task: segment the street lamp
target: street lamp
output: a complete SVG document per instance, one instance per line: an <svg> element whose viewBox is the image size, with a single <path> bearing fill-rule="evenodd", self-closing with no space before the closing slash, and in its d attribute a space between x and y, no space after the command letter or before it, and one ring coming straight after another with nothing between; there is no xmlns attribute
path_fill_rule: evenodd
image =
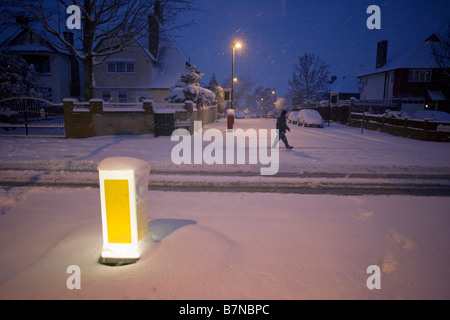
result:
<svg viewBox="0 0 450 320"><path fill-rule="evenodd" d="M235 83L234 70L235 52L235 50L240 48L242 47L241 43L237 42L234 42L232 46L232 76L231 99L231 108L234 109L233 101L234 95L234 81Z"/></svg>

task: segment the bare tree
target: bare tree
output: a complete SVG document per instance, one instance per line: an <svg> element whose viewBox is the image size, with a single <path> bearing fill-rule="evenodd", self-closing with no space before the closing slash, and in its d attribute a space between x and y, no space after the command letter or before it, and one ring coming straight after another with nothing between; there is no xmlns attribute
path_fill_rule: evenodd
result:
<svg viewBox="0 0 450 320"><path fill-rule="evenodd" d="M441 69L441 71L447 82L448 83L450 79L450 24L449 24L446 31L436 36L435 41L433 41L431 46L431 50L436 62Z"/></svg>
<svg viewBox="0 0 450 320"><path fill-rule="evenodd" d="M262 117L266 117L267 113L275 110L276 92L274 89L262 86L258 86L254 91L252 96L251 96L253 101L256 108L256 113L261 115Z"/></svg>
<svg viewBox="0 0 450 320"><path fill-rule="evenodd" d="M255 84L244 76L240 76L234 84L233 105L238 109L244 109L249 106L247 101L251 93ZM225 87L231 88L231 74L226 76L223 82Z"/></svg>
<svg viewBox="0 0 450 320"><path fill-rule="evenodd" d="M93 98L95 89L94 66L104 62L108 56L121 52L128 45L146 34L148 27L148 15L156 11L156 7L165 14L158 17L161 21L163 16L164 20L156 23L165 23L170 30L181 27L175 24L175 18L181 13L196 10L193 5L194 0L51 0L20 0L13 2L9 0L3 0L0 2L7 2L10 7L25 14L32 19L42 24L45 34L37 34L45 41L62 50L68 50L82 62L84 71L85 85L84 95L86 99ZM74 30L76 42L64 36L67 31L66 22L69 17L67 10L72 4L80 8L81 30ZM21 23L16 20L8 20L11 15L8 10L2 10L1 15L8 23Z"/></svg>
<svg viewBox="0 0 450 320"><path fill-rule="evenodd" d="M304 55L299 57L298 63L295 67L295 70L289 83L289 92L292 97L292 101L293 105L299 105L306 99L317 99L319 94L322 93L328 89L329 66L317 55L305 53Z"/></svg>

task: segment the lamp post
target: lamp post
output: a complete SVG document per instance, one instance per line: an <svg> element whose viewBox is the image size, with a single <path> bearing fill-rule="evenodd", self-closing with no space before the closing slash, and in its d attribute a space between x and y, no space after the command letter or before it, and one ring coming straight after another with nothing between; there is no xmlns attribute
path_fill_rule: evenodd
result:
<svg viewBox="0 0 450 320"><path fill-rule="evenodd" d="M232 84L231 91L231 108L234 109L233 98L234 100L234 70L235 52L236 48L238 49L242 47L242 45L238 42L234 42L232 46L232 76L231 80Z"/></svg>

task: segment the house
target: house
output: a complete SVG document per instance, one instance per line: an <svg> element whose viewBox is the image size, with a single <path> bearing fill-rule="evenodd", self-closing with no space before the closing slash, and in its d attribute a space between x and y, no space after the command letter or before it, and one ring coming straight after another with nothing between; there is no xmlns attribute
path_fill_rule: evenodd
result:
<svg viewBox="0 0 450 320"><path fill-rule="evenodd" d="M67 50L62 50L49 42L42 40L50 35L46 35L42 25L38 22L30 21L25 17L21 15L16 17L16 24L11 24L3 27L1 31L0 42L0 48L7 48L13 53L19 55L32 65L39 76L38 83L38 91L42 98L59 103L65 98L72 97L76 98L80 96L82 85L83 87L81 63ZM67 41L73 41L73 34L70 32L64 32Z"/></svg>
<svg viewBox="0 0 450 320"><path fill-rule="evenodd" d="M360 80L358 84L361 95L361 99L372 100L380 100L391 101L398 106L401 111L412 113L416 111L425 109L449 111L450 107L449 101L450 95L446 88L442 70L436 62L434 57L431 52L431 46L440 39L434 34L412 49L408 48L403 52L389 52L387 40L378 42L375 68L364 73L358 76Z"/></svg>
<svg viewBox="0 0 450 320"><path fill-rule="evenodd" d="M343 101L349 100L352 98L360 99L360 94L357 85L358 79L354 76L341 76L343 77L332 76L331 81L329 94L330 96L329 101L333 104L339 103L339 101L345 100Z"/></svg>
<svg viewBox="0 0 450 320"><path fill-rule="evenodd" d="M151 99L156 103L166 103L165 99L169 96L171 88L190 65L187 59L175 42L165 30L162 24L162 11L155 10L154 14L148 16L148 34L138 37L126 45L123 51L112 55L94 67L94 75L96 87L95 96L105 101L122 103L131 102L139 102L145 99ZM104 44L98 43L96 50Z"/></svg>

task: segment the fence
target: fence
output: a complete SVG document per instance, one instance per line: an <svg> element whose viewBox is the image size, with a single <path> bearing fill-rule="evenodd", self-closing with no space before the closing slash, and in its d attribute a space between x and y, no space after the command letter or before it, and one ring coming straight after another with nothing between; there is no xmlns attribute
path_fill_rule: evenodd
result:
<svg viewBox="0 0 450 320"><path fill-rule="evenodd" d="M321 115L325 122L330 121L346 124L350 122L350 115L352 112L357 113L361 113L368 112L372 114L384 114L388 110L396 111L400 109L399 105L395 103L390 100L341 100L336 103L328 103L328 105L321 105L315 108Z"/></svg>
<svg viewBox="0 0 450 320"><path fill-rule="evenodd" d="M143 103L141 102L137 102L139 103L103 103L103 111L106 112L144 112Z"/></svg>
<svg viewBox="0 0 450 320"><path fill-rule="evenodd" d="M356 127L360 127L363 129L375 130L388 133L394 135L421 140L434 141L441 141L446 142L450 141L450 122L443 122L427 120L404 119L390 118L384 115L377 115L351 112L350 117L350 121L349 125Z"/></svg>
<svg viewBox="0 0 450 320"><path fill-rule="evenodd" d="M6 99L0 101L0 135L15 136L34 136L61 137L65 137L65 128L63 108L63 104L56 104L42 99L31 97L14 97Z"/></svg>
<svg viewBox="0 0 450 320"><path fill-rule="evenodd" d="M193 122L199 120L206 124L216 120L217 116L217 108L214 106L197 111L193 109L192 105L189 101L185 104L156 104L151 100L145 100L141 103L105 103L99 99L93 99L87 103L78 101L74 99L65 99L63 103L66 128L66 137L71 138L81 138L106 135L130 135L155 134L155 136L164 135L171 135L175 127L184 127L192 132L193 128Z"/></svg>

